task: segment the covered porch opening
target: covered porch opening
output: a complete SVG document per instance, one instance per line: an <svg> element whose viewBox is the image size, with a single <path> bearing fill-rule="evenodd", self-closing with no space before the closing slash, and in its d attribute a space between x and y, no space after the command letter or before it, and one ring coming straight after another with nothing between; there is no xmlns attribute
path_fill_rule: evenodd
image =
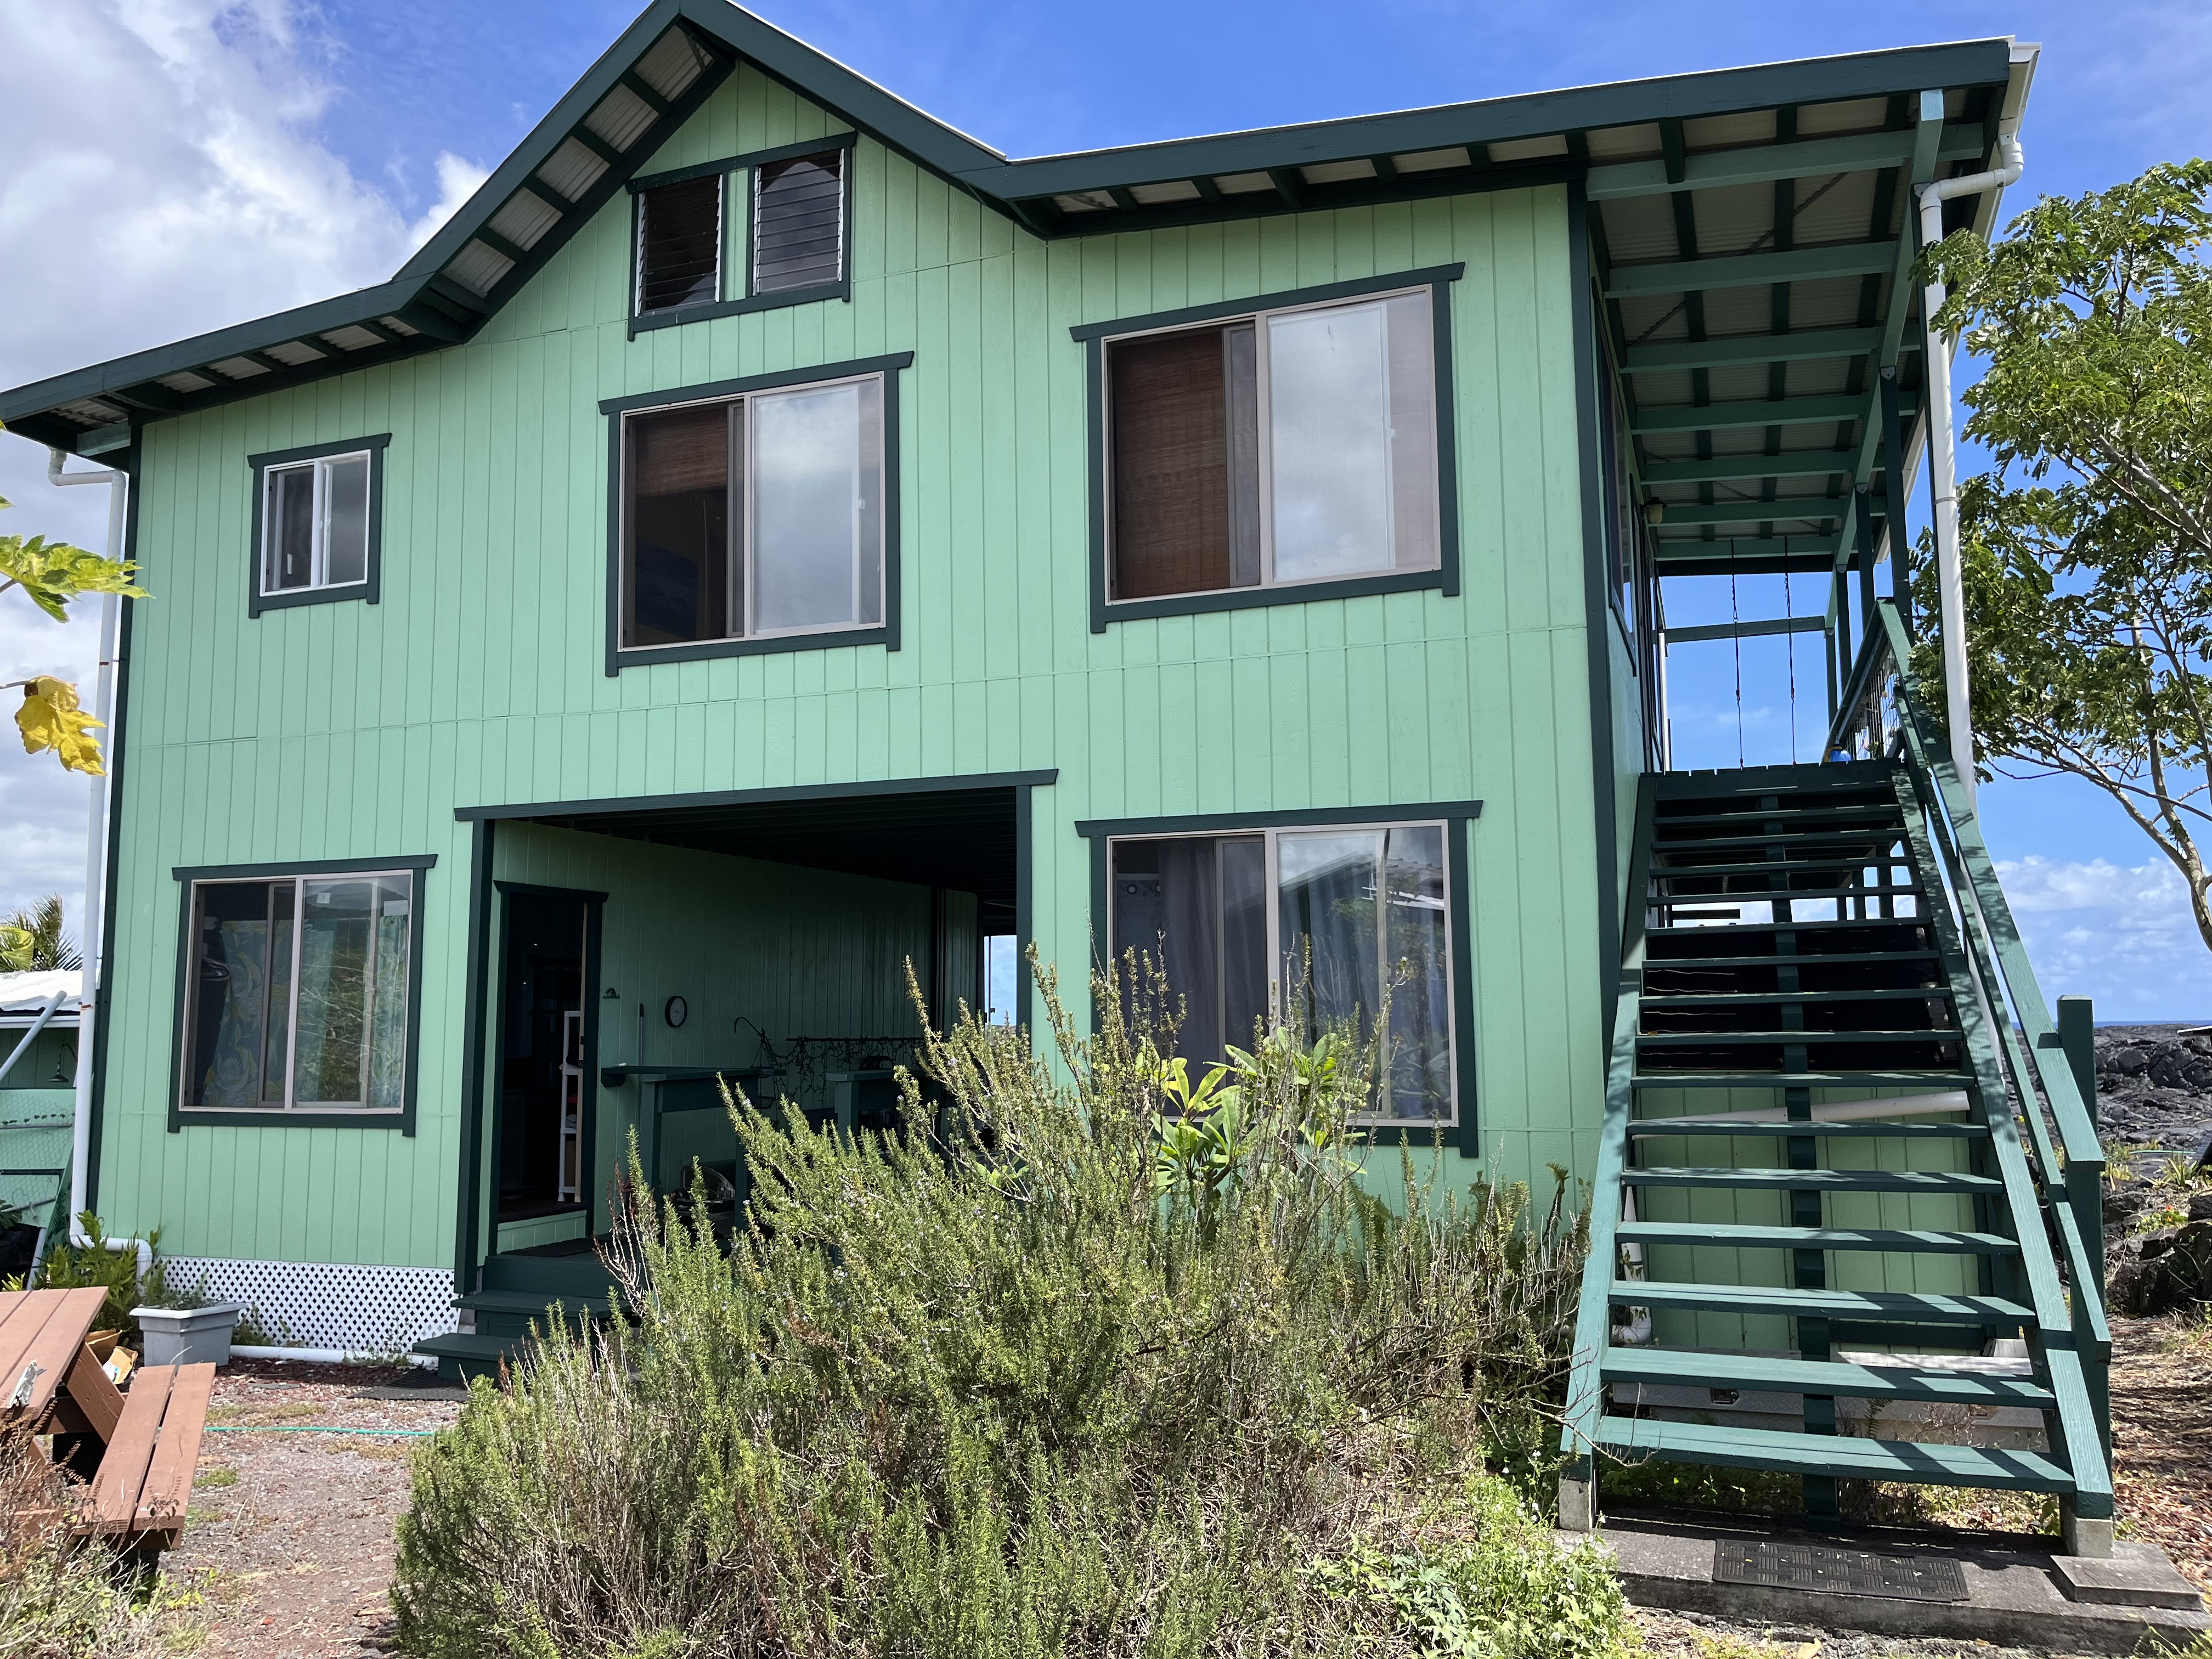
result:
<svg viewBox="0 0 2212 1659"><path fill-rule="evenodd" d="M1006 1021L1026 1017L1005 972L1029 939L1029 793L1048 773L465 809L477 829L477 906L471 919L475 1098L464 1113L456 1275L464 1290L489 1287L500 1258L566 1259L596 1268L590 1249L620 1202L633 1137L648 1182L660 1191L687 1186L694 1161L706 1169L712 1200L734 1207L745 1180L717 1079L736 1082L764 1105L788 1097L817 1123L889 1124L896 1114L895 1067L913 1065L923 1019L942 1030L966 1006Z"/></svg>

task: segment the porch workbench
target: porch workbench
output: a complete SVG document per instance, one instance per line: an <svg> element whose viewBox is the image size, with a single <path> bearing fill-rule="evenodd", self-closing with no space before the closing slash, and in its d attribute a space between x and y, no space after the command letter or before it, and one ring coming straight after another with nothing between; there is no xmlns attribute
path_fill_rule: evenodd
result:
<svg viewBox="0 0 2212 1659"><path fill-rule="evenodd" d="M87 1340L107 1295L103 1288L0 1292L0 1427L53 1436L55 1460L90 1481L71 1522L76 1532L141 1538L161 1548L175 1542L186 1512L216 1368L210 1364L140 1368L127 1394L117 1389Z"/></svg>

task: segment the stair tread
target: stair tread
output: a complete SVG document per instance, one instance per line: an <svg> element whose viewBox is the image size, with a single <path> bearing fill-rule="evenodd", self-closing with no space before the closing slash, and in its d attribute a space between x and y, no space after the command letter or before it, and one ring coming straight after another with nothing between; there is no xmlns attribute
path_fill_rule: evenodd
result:
<svg viewBox="0 0 2212 1659"><path fill-rule="evenodd" d="M1655 838L1652 849L1656 852L1702 848L1733 850L1769 846L1799 846L1826 842L1893 845L1903 836L1902 828L1869 823L1860 828L1841 827L1826 830L1800 829L1751 835L1725 835Z"/></svg>
<svg viewBox="0 0 2212 1659"><path fill-rule="evenodd" d="M1653 926L1646 928L1647 936L1670 937L1707 937L1721 940L1734 935L1787 932L1888 929L1925 927L1929 918L1923 915L1738 923L1719 926ZM1759 895L1729 895L1747 902L1764 902Z"/></svg>
<svg viewBox="0 0 2212 1659"><path fill-rule="evenodd" d="M1625 1169L1620 1178L1633 1186L1714 1186L1799 1191L1887 1192L2001 1192L2004 1183L1997 1177L1950 1171L1805 1170L1724 1166L1656 1166Z"/></svg>
<svg viewBox="0 0 2212 1659"><path fill-rule="evenodd" d="M1698 969L1736 967L1758 968L1783 964L1802 968L1942 960L1939 951L1932 948L1917 950L1808 953L1801 950L1792 956L1758 955L1646 957L1643 966L1646 974L1655 969ZM1741 927L1657 930L1675 938L1704 934L1721 938L1746 930ZM1900 918L1893 925L1914 925L1920 918Z"/></svg>
<svg viewBox="0 0 2212 1659"><path fill-rule="evenodd" d="M1697 865L1652 864L1649 872L1653 878L1683 876L1785 875L1796 873L1825 873L1839 869L1899 866L1905 862L1902 855L1882 854L1857 857L1846 854L1818 854L1795 860L1739 860ZM1654 848L1655 858L1679 856L1698 849L1692 843Z"/></svg>
<svg viewBox="0 0 2212 1659"><path fill-rule="evenodd" d="M537 1316L556 1304L572 1310L585 1310L601 1316L611 1313L611 1301L606 1293L590 1294L572 1291L477 1291L455 1297L453 1305L474 1310Z"/></svg>
<svg viewBox="0 0 2212 1659"><path fill-rule="evenodd" d="M522 1340L455 1332L422 1339L414 1344L412 1352L445 1358L492 1358L508 1355Z"/></svg>
<svg viewBox="0 0 2212 1659"><path fill-rule="evenodd" d="M1917 1321L1943 1324L2013 1325L2033 1319L2032 1310L2007 1299L1978 1293L1878 1292L1759 1285L1717 1285L1667 1281L1615 1280L1608 1299L1619 1305L1692 1308L1709 1310L1883 1322Z"/></svg>
<svg viewBox="0 0 2212 1659"><path fill-rule="evenodd" d="M1949 1068L1835 1072L1697 1072L1638 1073L1630 1079L1633 1087L1709 1088L1873 1087L1942 1085L1960 1088L1973 1080L1970 1073Z"/></svg>
<svg viewBox="0 0 2212 1659"><path fill-rule="evenodd" d="M2067 1469L2047 1455L2027 1450L1874 1440L1855 1437L1741 1429L1607 1416L1600 1419L1595 1437L1601 1444L1692 1462L1922 1483L2072 1492L2075 1484Z"/></svg>
<svg viewBox="0 0 2212 1659"><path fill-rule="evenodd" d="M1726 1006L1765 1004L1803 1004L1870 1001L1952 1000L1954 994L1948 986L1923 987L1873 987L1851 989L1646 993L1639 999L1644 1007L1682 1007ZM1771 958L1783 965L1797 966L1802 958ZM1646 972L1658 965L1646 961Z"/></svg>
<svg viewBox="0 0 2212 1659"><path fill-rule="evenodd" d="M1911 885L1873 884L1822 888L1748 890L1735 890L1708 893L1674 893L1650 896L1653 903L1710 902L1730 899L1740 903L1758 903L1778 900L1810 902L1852 897L1918 897L1920 890ZM1723 879L1720 872L1655 870L1650 872L1654 878ZM1749 924L1792 927L1844 925L1835 919L1823 919L1814 924L1801 921L1775 924ZM1917 917L1881 918L1881 926L1923 920Z"/></svg>
<svg viewBox="0 0 2212 1659"><path fill-rule="evenodd" d="M1696 1222L1658 1222L1642 1220L1618 1224L1614 1235L1619 1243L1764 1249L1812 1249L1955 1255L2014 1255L2020 1251L2017 1241L1997 1234L1930 1230L1806 1228Z"/></svg>
<svg viewBox="0 0 2212 1659"><path fill-rule="evenodd" d="M1689 1047L1761 1044L1765 1045L1960 1042L1964 1034L1956 1028L1933 1027L1919 1029L1850 1029L1802 1028L1794 1030L1714 1029L1698 1030L1638 1030L1636 1040L1639 1045Z"/></svg>
<svg viewBox="0 0 2212 1659"><path fill-rule="evenodd" d="M1650 1348L1609 1347L1601 1358L1601 1370L1606 1380L1686 1386L1723 1387L1852 1398L1925 1400L1971 1404L2039 1407L2053 1401L2051 1390L2030 1378L1914 1366L1908 1362L1894 1366L1840 1361Z"/></svg>
<svg viewBox="0 0 2212 1659"><path fill-rule="evenodd" d="M1653 1118L1633 1120L1626 1129L1632 1138L1662 1136L1686 1137L1755 1136L1777 1138L1807 1135L1815 1139L1890 1139L1957 1140L1987 1138L1987 1127L1971 1123L1899 1123L1881 1119L1844 1121L1769 1120L1730 1123Z"/></svg>

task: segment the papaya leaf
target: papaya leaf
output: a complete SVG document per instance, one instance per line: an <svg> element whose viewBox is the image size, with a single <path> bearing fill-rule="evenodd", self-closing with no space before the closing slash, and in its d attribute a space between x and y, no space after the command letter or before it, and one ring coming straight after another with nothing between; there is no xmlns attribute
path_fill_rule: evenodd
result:
<svg viewBox="0 0 2212 1659"><path fill-rule="evenodd" d="M65 769L97 776L106 775L99 742L90 732L106 724L80 709L75 686L52 676L42 676L23 683L23 700L15 717L27 753L34 754L52 749Z"/></svg>

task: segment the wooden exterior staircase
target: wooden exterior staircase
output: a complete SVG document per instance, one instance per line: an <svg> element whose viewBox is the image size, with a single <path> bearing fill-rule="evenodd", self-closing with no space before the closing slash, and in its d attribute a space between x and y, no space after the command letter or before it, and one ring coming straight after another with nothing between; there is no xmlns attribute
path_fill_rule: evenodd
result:
<svg viewBox="0 0 2212 1659"><path fill-rule="evenodd" d="M2054 1492L2069 1553L2110 1553L2112 1510L2101 1258L2101 1151L1963 793L1917 714L1899 621L1887 606L1831 732L1831 764L1644 778L1629 879L1631 899L1568 1421L1562 1524L1595 1526L1607 1464L1653 1458L1801 1475L1808 1517L1833 1519L1839 1478ZM2033 1425L2011 1445L1957 1443L1936 1424L1983 1425L1999 1409ZM1756 1418L1730 1410L1747 1395L1766 1403Z"/></svg>

